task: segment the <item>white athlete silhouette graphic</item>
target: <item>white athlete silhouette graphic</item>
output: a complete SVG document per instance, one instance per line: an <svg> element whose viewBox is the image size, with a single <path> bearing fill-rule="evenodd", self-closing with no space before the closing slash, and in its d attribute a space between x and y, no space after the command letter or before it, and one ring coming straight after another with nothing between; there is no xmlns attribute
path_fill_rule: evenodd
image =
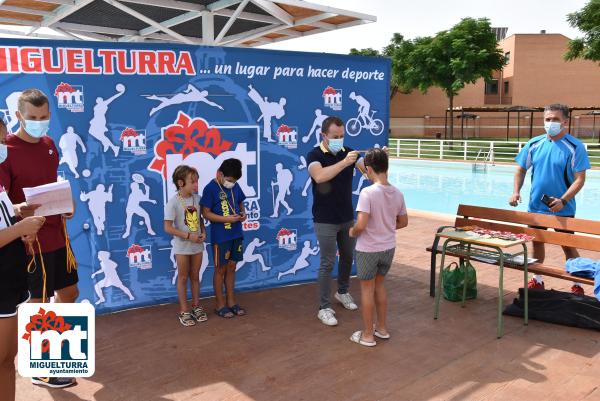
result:
<svg viewBox="0 0 600 401"><path fill-rule="evenodd" d="M285 200L285 195L291 195L290 188L293 180L293 176L291 171L287 169L284 169L281 163L276 164L277 177L277 181L271 182L273 197L273 207L274 213L269 217L273 218L277 218L279 214L279 206L282 205L287 209L287 215L289 215L294 211ZM275 192L274 187L277 186L278 188L277 196L275 196Z"/></svg>
<svg viewBox="0 0 600 401"><path fill-rule="evenodd" d="M172 280L172 285L176 285L178 274L176 259L174 251L174 239L172 239L171 242L170 260L171 260L174 271L174 274ZM199 274L199 280L201 281L204 273L209 263L209 259L207 254L205 252L202 258L201 267ZM207 250L210 244L207 242L204 243Z"/></svg>
<svg viewBox="0 0 600 401"><path fill-rule="evenodd" d="M321 109L316 109L315 112L316 117L310 130L307 135L302 138L302 143L307 143L310 139L310 138L313 133L313 131L316 138L316 146L320 145L321 138L320 140L321 129L323 122L328 116L322 113Z"/></svg>
<svg viewBox="0 0 600 401"><path fill-rule="evenodd" d="M75 178L79 178L79 175L76 169L78 165L77 145L81 146L83 154L86 152L86 148L80 136L74 132L74 128L71 126L69 126L66 133L62 135L59 141L59 147L60 147L62 156L60 160L59 164L66 163L73 174L74 174Z"/></svg>
<svg viewBox="0 0 600 401"><path fill-rule="evenodd" d="M208 91L204 90L201 91L193 85L188 84L187 88L182 92L177 93L171 96L147 95L141 95L150 100L156 100L160 102L160 104L150 110L150 117L158 111L168 106L180 104L188 102L202 102L214 107L224 110L222 106L207 99L209 95Z"/></svg>
<svg viewBox="0 0 600 401"><path fill-rule="evenodd" d="M368 179L365 172L365 174L361 174L361 176L357 187L355 191L353 191L353 194L358 195L359 195L365 180ZM380 148L380 145L375 143L374 148ZM355 169L355 175L357 170L358 169Z"/></svg>
<svg viewBox="0 0 600 401"><path fill-rule="evenodd" d="M285 114L284 106L286 105L286 99L282 97L278 102L269 102L267 97L262 97L257 90L252 87L252 85L248 85L250 90L248 95L258 106L262 114L257 121L263 120L263 137L267 139L270 142L276 142L272 137L271 118L281 119Z"/></svg>
<svg viewBox="0 0 600 401"><path fill-rule="evenodd" d="M94 303L97 305L106 301L103 295L102 289L112 286L120 289L128 296L130 301L134 301L134 297L131 292L122 282L117 273L117 263L110 259L111 255L109 251L99 251L97 255L98 259L100 262L100 269L92 274L90 278L93 278L100 273L104 273L104 278L97 282L94 287L96 293L99 299Z"/></svg>
<svg viewBox="0 0 600 401"><path fill-rule="evenodd" d="M112 190L114 185L110 184L108 191L105 192L105 186L102 184L97 184L96 189L86 193L82 191L80 195L80 200L83 202L88 202L88 207L93 219L94 224L96 228L97 235L101 235L105 229L106 213L106 202L113 202Z"/></svg>
<svg viewBox="0 0 600 401"><path fill-rule="evenodd" d="M96 104L93 109L94 115L90 122L89 134L102 143L104 152L111 148L117 157L120 149L119 146L113 144L111 140L105 135L108 131L107 124L106 115L108 111L108 107L112 102L125 93L125 86L122 84L117 84L116 89L117 93L106 100L101 97L96 97Z"/></svg>
<svg viewBox="0 0 600 401"><path fill-rule="evenodd" d="M309 175L306 183L301 194L304 198L308 196L308 189L312 181L311 177ZM300 156L300 160L301 164L299 165L298 166L298 170L302 170L307 168L307 165L306 160L304 156Z"/></svg>
<svg viewBox="0 0 600 401"><path fill-rule="evenodd" d="M319 252L319 247L317 246L313 248L311 246L311 242L307 240L308 241L304 241L304 246L299 257L297 259L293 267L287 271L278 273L278 280L281 280L282 276L293 274L295 275L297 271L304 269L310 265L307 261L308 257L312 255L312 256L316 256Z"/></svg>
<svg viewBox="0 0 600 401"><path fill-rule="evenodd" d="M141 202L149 202L153 204L157 204L156 200L150 199L150 188L144 181L144 177L137 173L132 174L132 182L130 185L131 192L129 196L126 208L126 230L122 237L122 238L126 238L130 235L132 220L133 216L136 214L144 219L144 222L150 235L156 235L151 226L151 220L148 212L141 207Z"/></svg>
<svg viewBox="0 0 600 401"><path fill-rule="evenodd" d="M17 133L14 130L19 123L19 121L16 116L16 112L18 109L18 100L22 92L18 91L17 92L13 92L7 96L5 100L7 107L6 109L0 109L0 112L3 113L3 118L6 124L8 133Z"/></svg>
<svg viewBox="0 0 600 401"><path fill-rule="evenodd" d="M254 238L247 246L244 252L243 256L243 260L237 263L236 271L242 268L246 263L250 263L257 262L261 265L261 270L264 272L268 271L272 268L265 265L263 256L259 253L254 253L257 248L263 246L267 241L262 241L258 238Z"/></svg>
<svg viewBox="0 0 600 401"><path fill-rule="evenodd" d="M349 96L350 98L358 103L359 107L358 106L359 117L363 119L364 126L370 127L372 123L372 119L369 114L370 108L370 103L363 96L359 95L358 96L355 92L351 92Z"/></svg>

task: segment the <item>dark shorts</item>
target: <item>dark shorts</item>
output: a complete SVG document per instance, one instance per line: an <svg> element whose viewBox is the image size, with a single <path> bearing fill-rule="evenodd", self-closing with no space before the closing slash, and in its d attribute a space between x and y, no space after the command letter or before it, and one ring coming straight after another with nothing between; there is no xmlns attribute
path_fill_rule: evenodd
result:
<svg viewBox="0 0 600 401"><path fill-rule="evenodd" d="M216 269L226 265L229 261L238 262L243 260L243 239L241 238L232 240L216 244L213 244L213 253L215 264Z"/></svg>
<svg viewBox="0 0 600 401"><path fill-rule="evenodd" d="M33 270L28 275L28 283L32 298L42 298L44 285L43 271L45 270L46 280L46 297L49 298L53 296L55 291L60 290L78 283L78 278L77 269L74 269L70 272L67 271L67 265L66 248L63 247L55 251L40 254L44 263L43 267L39 254L35 255L36 265L31 268Z"/></svg>
<svg viewBox="0 0 600 401"><path fill-rule="evenodd" d="M6 289L2 289L0 292L0 318L8 318L13 317L17 315L17 309L19 305L28 302L30 298L30 293L26 290Z"/></svg>
<svg viewBox="0 0 600 401"><path fill-rule="evenodd" d="M388 272L392 264L395 251L395 247L386 251L374 252L366 252L356 251L357 277L361 280L370 280L375 279L376 275L385 276Z"/></svg>

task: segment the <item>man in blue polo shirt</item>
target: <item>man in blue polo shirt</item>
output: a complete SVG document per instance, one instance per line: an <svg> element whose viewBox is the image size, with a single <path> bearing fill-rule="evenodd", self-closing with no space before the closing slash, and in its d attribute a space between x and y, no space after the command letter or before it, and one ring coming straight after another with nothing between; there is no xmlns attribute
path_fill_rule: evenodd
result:
<svg viewBox="0 0 600 401"><path fill-rule="evenodd" d="M338 290L334 296L346 309L353 310L359 309L348 291L355 244L355 239L349 236L349 229L354 225L354 209L352 203L352 181L355 166L364 172L364 164L362 159L358 160L358 153L343 145L344 125L342 120L336 117L329 117L323 121L321 128L322 143L310 151L306 158L309 172L312 180L313 204L312 210L315 230L320 248L320 265L318 278L320 302L318 317L324 324L331 326L337 325L334 311L331 307L330 298L331 275L336 257L336 250L339 250L338 277Z"/></svg>
<svg viewBox="0 0 600 401"><path fill-rule="evenodd" d="M532 139L525 145L516 158L518 165L514 180L514 191L508 202L511 206L515 206L521 201L520 192L527 170L531 167L531 188L528 211L566 217L574 217L576 210L575 195L584 187L586 171L590 166L587 152L583 143L568 133L569 121L569 106L558 104L552 104L545 107L544 116L544 125L546 133ZM542 264L545 257L544 243L533 241L534 257ZM528 288L544 289L544 284L541 276L535 275L529 282ZM579 257L577 249L569 247L562 247L567 259ZM583 289L575 282L572 288L572 292L579 295L583 295ZM548 206L541 199L545 194L552 199Z"/></svg>

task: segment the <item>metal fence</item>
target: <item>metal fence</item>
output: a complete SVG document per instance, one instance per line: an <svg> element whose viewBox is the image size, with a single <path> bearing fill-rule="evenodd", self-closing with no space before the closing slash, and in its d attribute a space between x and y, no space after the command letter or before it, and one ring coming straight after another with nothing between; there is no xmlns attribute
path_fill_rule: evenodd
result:
<svg viewBox="0 0 600 401"><path fill-rule="evenodd" d="M481 160L486 157L491 163L500 162L513 162L518 153L527 142L522 142L471 140L447 140L425 139L411 139L389 138L390 155L397 157L427 159L452 160L474 161ZM594 143L585 143L592 166L600 167L600 144Z"/></svg>

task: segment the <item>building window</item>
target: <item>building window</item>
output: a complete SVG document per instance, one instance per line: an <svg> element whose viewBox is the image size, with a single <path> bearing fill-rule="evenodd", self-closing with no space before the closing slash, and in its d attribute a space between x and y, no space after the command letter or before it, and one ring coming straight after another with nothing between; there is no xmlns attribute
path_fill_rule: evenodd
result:
<svg viewBox="0 0 600 401"><path fill-rule="evenodd" d="M488 95L497 95L498 93L498 80L496 79L494 79L489 82L486 82L485 87L485 94Z"/></svg>
<svg viewBox="0 0 600 401"><path fill-rule="evenodd" d="M505 63L507 66L510 62L511 58L511 54L510 52L506 52L504 56L505 56Z"/></svg>
<svg viewBox="0 0 600 401"><path fill-rule="evenodd" d="M504 93L506 96L509 92L509 83L510 82L506 81L504 83Z"/></svg>

